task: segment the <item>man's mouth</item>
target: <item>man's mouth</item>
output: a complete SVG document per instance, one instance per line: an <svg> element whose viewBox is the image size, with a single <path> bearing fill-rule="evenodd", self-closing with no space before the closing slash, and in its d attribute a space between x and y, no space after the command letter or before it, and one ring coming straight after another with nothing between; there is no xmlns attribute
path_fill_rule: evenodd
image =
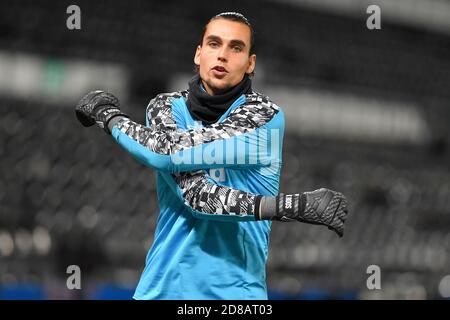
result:
<svg viewBox="0 0 450 320"><path fill-rule="evenodd" d="M225 73L228 72L224 67L220 66L216 66L211 69L217 71L221 73Z"/></svg>

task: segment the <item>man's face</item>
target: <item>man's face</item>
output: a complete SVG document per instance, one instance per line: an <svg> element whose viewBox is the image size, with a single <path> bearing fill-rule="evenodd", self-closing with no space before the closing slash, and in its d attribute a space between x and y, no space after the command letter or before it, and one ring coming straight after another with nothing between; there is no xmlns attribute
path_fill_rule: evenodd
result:
<svg viewBox="0 0 450 320"><path fill-rule="evenodd" d="M251 35L249 27L242 23L218 18L210 22L207 26L203 39L202 45L197 47L196 53L194 59L195 64L199 65L199 73L206 90L210 95L220 94L238 84L243 78L245 73L249 74L254 71L257 56L253 54L249 56Z"/></svg>

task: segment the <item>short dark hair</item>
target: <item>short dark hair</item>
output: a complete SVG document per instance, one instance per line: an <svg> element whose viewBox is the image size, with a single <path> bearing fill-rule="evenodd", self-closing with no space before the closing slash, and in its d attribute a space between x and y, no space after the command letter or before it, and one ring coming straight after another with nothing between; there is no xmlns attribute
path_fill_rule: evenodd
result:
<svg viewBox="0 0 450 320"><path fill-rule="evenodd" d="M203 30L202 36L200 40L200 46L202 45L204 36L205 35L208 24L213 21L219 19L225 19L231 21L239 22L244 24L248 26L250 30L250 46L249 55L251 55L255 53L255 48L254 31L252 26L248 19L242 14L237 12L224 12L216 15L212 17L204 27Z"/></svg>

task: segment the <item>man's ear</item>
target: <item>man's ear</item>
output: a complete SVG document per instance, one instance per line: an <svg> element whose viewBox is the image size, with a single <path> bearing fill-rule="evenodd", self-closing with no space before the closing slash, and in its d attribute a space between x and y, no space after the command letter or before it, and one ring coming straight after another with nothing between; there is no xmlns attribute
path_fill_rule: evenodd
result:
<svg viewBox="0 0 450 320"><path fill-rule="evenodd" d="M249 57L249 61L248 66L246 72L247 74L251 74L254 70L256 65L256 56L257 55L253 54Z"/></svg>
<svg viewBox="0 0 450 320"><path fill-rule="evenodd" d="M196 49L196 52L194 58L194 63L199 66L200 64L201 47L199 44Z"/></svg>

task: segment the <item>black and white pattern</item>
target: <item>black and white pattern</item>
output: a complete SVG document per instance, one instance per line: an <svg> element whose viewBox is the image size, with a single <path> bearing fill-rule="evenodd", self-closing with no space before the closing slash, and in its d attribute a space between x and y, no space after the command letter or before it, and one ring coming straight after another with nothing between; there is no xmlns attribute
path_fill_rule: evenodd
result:
<svg viewBox="0 0 450 320"><path fill-rule="evenodd" d="M256 195L238 190L233 189L225 186L220 186L209 182L207 177L201 170L193 173L186 173L174 175L175 180L181 189L186 204L196 211L209 214L226 215L240 215L238 216L254 215L255 211Z"/></svg>
<svg viewBox="0 0 450 320"><path fill-rule="evenodd" d="M173 100L182 97L187 97L187 91L168 94L160 94L151 100L147 109L148 128L129 119L123 119L117 123L118 127L121 131L140 144L146 147L150 150L162 154L170 154L172 145L172 135L178 130L177 125L172 115L172 109L171 105Z"/></svg>
<svg viewBox="0 0 450 320"><path fill-rule="evenodd" d="M244 134L254 130L268 123L279 111L279 107L273 103L266 97L258 93L254 93L246 95L246 103L236 108L223 122L214 124L201 128L184 131L176 128L176 124L171 115L171 105L173 100L180 97L187 97L188 91L183 91L170 94L165 94L159 95L150 102L148 113L150 127L148 128L133 121L128 119L122 119L117 125L120 130L131 138L152 151L157 153L166 155L171 154L203 144ZM162 130L162 128L169 128L174 130Z"/></svg>
<svg viewBox="0 0 450 320"><path fill-rule="evenodd" d="M185 204L196 211L207 214L244 215L254 215L257 196L249 193L223 186L218 185L211 181L203 170L192 172L188 172L172 175L175 181L182 191ZM161 138L165 134L172 136L178 132L182 132L178 128L172 114L172 101L180 97L187 98L187 91L170 94L163 94L159 95L151 101L147 110L148 130L144 130L138 126L129 126L126 132L132 138L165 154L170 153L169 143L165 140ZM152 142L148 138L152 133L160 132L160 140L156 143ZM185 147L189 146L188 140L186 140ZM255 97L253 102L258 102Z"/></svg>

